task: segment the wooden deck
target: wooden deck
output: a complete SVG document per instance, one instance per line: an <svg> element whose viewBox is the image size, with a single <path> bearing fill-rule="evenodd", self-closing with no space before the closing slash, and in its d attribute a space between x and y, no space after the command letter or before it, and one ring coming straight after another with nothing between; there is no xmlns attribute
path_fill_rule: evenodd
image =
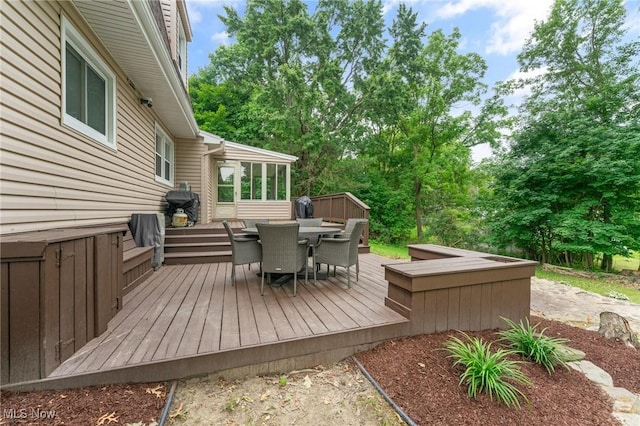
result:
<svg viewBox="0 0 640 426"><path fill-rule="evenodd" d="M338 267L338 276L313 284L312 277L306 285L303 278L298 280L298 297L293 297L291 283L279 288L265 287L265 296L260 296L260 278L257 273L258 265L237 267L237 286L231 286L231 263L222 263L164 266L143 283L125 296L123 309L110 321L106 332L91 341L56 369L48 378L19 386L24 389L63 388L121 382L138 382L168 380L215 372L240 375L270 373L308 367L341 359L361 350L368 349L381 341L409 334L409 320L384 305L388 285L384 277L383 264L399 262L372 254L360 254L360 281L352 280L352 288L347 290L345 273Z"/></svg>

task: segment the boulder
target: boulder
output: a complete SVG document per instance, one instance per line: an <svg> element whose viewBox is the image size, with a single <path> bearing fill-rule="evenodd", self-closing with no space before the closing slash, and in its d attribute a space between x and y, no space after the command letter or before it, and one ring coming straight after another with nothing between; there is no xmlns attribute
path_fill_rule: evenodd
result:
<svg viewBox="0 0 640 426"><path fill-rule="evenodd" d="M609 312L605 311L600 313L600 323L598 331L600 334L609 339L616 338L622 341L629 346L640 349L640 343L637 335L631 328L627 319L613 312Z"/></svg>

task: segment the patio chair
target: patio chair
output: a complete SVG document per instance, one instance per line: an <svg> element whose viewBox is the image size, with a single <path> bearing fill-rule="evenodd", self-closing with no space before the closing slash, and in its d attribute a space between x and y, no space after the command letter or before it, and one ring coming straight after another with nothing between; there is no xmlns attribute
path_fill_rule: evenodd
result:
<svg viewBox="0 0 640 426"><path fill-rule="evenodd" d="M359 277L359 271L358 248L362 231L367 221L366 219L353 219L354 224L348 237L336 238L321 238L318 245L315 249L315 254L314 263L327 264L327 276L329 273L329 265L334 265L334 277L336 274L336 266L346 267L347 273L348 288L350 288L350 266L356 265L356 282ZM314 282L316 279L315 267L314 269Z"/></svg>
<svg viewBox="0 0 640 426"><path fill-rule="evenodd" d="M259 234L259 242L262 246L262 267L261 294L264 295L264 275L273 273L283 274L290 273L294 275L294 297L297 293L297 275L300 270L304 268L305 274L305 284L308 280L307 257L308 239L299 240L298 233L299 227L299 223L273 224L268 224L256 223Z"/></svg>
<svg viewBox="0 0 640 426"><path fill-rule="evenodd" d="M230 241L232 249L232 285L235 285L236 277L236 265L241 265L245 264L258 263L262 262L262 248L256 239L251 237L236 236L226 220L223 223Z"/></svg>
<svg viewBox="0 0 640 426"><path fill-rule="evenodd" d="M323 218L321 217L319 218L296 218L296 220L300 225L302 227L322 227ZM308 252L308 256L313 256L313 251L315 247L318 243L320 236L318 233L316 236L309 239L308 247L309 246Z"/></svg>
<svg viewBox="0 0 640 426"><path fill-rule="evenodd" d="M362 221L364 219L352 218L348 218L345 224L344 230L339 234L334 234L334 238L349 238L354 227L358 221Z"/></svg>
<svg viewBox="0 0 640 426"><path fill-rule="evenodd" d="M243 219L243 221L246 229L247 228L252 228L256 227L256 223L269 223L269 219Z"/></svg>
<svg viewBox="0 0 640 426"><path fill-rule="evenodd" d="M300 225L302 227L318 227L322 226L323 218L321 217L319 218L297 218L296 220Z"/></svg>

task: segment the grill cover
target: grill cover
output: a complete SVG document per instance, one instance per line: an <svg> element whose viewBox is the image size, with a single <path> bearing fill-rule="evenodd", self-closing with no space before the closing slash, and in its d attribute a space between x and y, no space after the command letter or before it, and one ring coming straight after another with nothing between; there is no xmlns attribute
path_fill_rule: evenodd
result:
<svg viewBox="0 0 640 426"><path fill-rule="evenodd" d="M302 196L296 200L295 205L295 210L294 208L296 218L313 218L313 204L311 200L308 196Z"/></svg>
<svg viewBox="0 0 640 426"><path fill-rule="evenodd" d="M187 214L190 227L197 222L200 203L198 194L190 191L175 190L173 191L169 191L166 195L166 200L168 204L168 209L167 213L170 218L175 214L177 209L180 208Z"/></svg>

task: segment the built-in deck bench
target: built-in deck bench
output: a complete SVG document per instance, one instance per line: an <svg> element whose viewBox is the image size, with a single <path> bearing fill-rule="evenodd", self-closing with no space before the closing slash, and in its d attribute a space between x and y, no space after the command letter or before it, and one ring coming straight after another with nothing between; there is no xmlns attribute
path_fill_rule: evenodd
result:
<svg viewBox="0 0 640 426"><path fill-rule="evenodd" d="M385 277L389 283L386 305L411 320L411 334L418 334L454 330L470 331L507 327L501 317L517 322L528 317L530 310L530 279L535 273L536 262L479 252L451 248L429 244L408 246L413 262L385 265Z"/></svg>
<svg viewBox="0 0 640 426"><path fill-rule="evenodd" d="M138 247L131 233L128 229L124 235L123 242L123 293L126 294L150 276L153 272L152 261L154 253L154 247Z"/></svg>

